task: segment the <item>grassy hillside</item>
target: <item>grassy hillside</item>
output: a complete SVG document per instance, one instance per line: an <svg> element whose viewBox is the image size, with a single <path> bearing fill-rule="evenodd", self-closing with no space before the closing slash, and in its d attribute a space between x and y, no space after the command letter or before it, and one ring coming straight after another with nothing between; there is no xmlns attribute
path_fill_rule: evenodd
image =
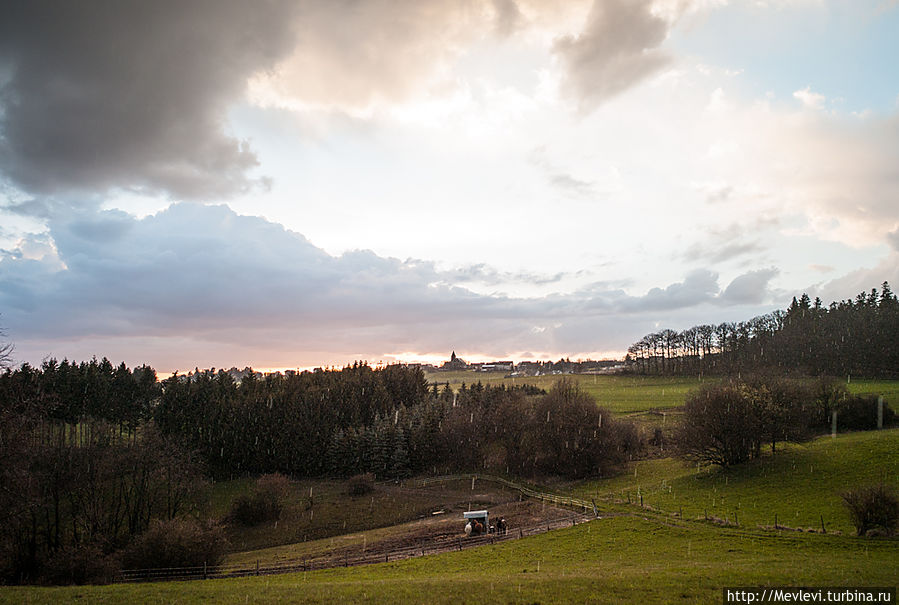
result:
<svg viewBox="0 0 899 605"><path fill-rule="evenodd" d="M669 512L682 512L685 518L713 516L732 521L736 512L738 522L743 526L774 525L775 513L779 524L807 528L820 528L822 517L826 529L851 533L853 529L841 501L840 492L855 486L884 482L899 487L899 429L841 434L835 439L822 437L803 445L790 445L781 451L740 467L725 470L716 468L697 469L672 458L638 461L627 474L612 479L584 482L573 491L581 496L638 502L641 493L644 504Z"/></svg>
<svg viewBox="0 0 899 605"><path fill-rule="evenodd" d="M652 518L616 517L501 545L374 566L245 579L93 587L29 588L10 587L0 591L0 602L9 603L189 603L210 602L243 603L364 603L530 603L541 602L720 603L722 586L789 585L895 585L899 554L895 541L808 534L774 534L690 523L667 522Z"/></svg>

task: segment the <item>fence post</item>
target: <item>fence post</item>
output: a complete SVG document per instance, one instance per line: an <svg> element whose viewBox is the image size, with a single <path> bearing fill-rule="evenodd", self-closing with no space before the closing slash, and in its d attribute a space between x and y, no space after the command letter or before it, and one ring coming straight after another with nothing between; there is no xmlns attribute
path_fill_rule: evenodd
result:
<svg viewBox="0 0 899 605"><path fill-rule="evenodd" d="M207 579L207 563L208 562L204 561L203 570L203 578L204 580Z"/></svg>
<svg viewBox="0 0 899 605"><path fill-rule="evenodd" d="M257 558L256 563L256 571L255 575L258 576L259 576L259 561Z"/></svg>
<svg viewBox="0 0 899 605"><path fill-rule="evenodd" d="M883 411L884 399L882 395L879 395L877 403L877 429L879 430L883 428Z"/></svg>

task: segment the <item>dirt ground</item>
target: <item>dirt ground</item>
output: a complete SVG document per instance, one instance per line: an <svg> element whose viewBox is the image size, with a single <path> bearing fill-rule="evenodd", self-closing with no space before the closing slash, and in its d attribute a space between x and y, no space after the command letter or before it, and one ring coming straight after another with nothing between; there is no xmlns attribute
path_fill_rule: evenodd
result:
<svg viewBox="0 0 899 605"><path fill-rule="evenodd" d="M456 544L458 540L467 538L464 529L466 522L463 517L465 511L488 509L490 517L490 524L494 526L497 519L504 518L509 533L517 532L519 528L530 528L546 522L574 517L573 511L526 499L519 499L517 492L499 493L493 490L467 492L463 490L447 490L447 504L421 519L395 527L396 531L388 535L366 542L364 554L387 553L409 548L423 548L429 551L442 549ZM360 555L360 548L356 545L336 547L329 554L336 557ZM410 488L392 487L388 489L404 492L419 491ZM505 500L498 496L505 496Z"/></svg>

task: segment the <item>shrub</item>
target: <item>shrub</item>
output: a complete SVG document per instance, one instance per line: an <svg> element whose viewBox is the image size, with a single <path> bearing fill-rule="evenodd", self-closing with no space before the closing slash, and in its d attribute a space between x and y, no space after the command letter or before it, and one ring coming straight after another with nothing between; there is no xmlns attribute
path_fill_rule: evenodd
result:
<svg viewBox="0 0 899 605"><path fill-rule="evenodd" d="M233 521L245 526L254 526L264 522L278 519L283 509L283 501L287 495L289 487L289 479L278 473L261 476L256 482L252 493L240 495L233 501L230 516Z"/></svg>
<svg viewBox="0 0 899 605"><path fill-rule="evenodd" d="M884 485L861 487L841 494L843 500L859 536L865 535L871 532L883 533L891 536L899 523L899 500L893 490Z"/></svg>
<svg viewBox="0 0 899 605"><path fill-rule="evenodd" d="M743 381L735 381L705 386L689 395L685 404L683 419L675 438L682 456L700 462L728 467L759 457L763 445L769 444L773 453L778 442L803 440L812 436L808 426L813 423L812 394L800 384L793 381L768 377L758 377Z"/></svg>
<svg viewBox="0 0 899 605"><path fill-rule="evenodd" d="M704 387L689 395L684 406L684 416L675 438L679 450L682 456L699 462L727 467L747 461L758 449L761 437L758 418L752 413L752 404L745 390L735 383L723 383Z"/></svg>
<svg viewBox="0 0 899 605"><path fill-rule="evenodd" d="M825 427L829 427L831 422L831 414L835 410L850 396L847 388L843 382L831 377L822 376L817 379L812 386L812 394L816 408L816 424Z"/></svg>
<svg viewBox="0 0 899 605"><path fill-rule="evenodd" d="M98 584L112 582L119 570L119 561L116 557L107 555L98 547L94 545L66 546L57 551L45 561L41 581L46 584Z"/></svg>
<svg viewBox="0 0 899 605"><path fill-rule="evenodd" d="M122 554L124 568L135 569L189 567L207 565L213 566L221 563L229 545L220 526L202 525L193 519L186 518L167 521L155 521L147 531L134 540Z"/></svg>
<svg viewBox="0 0 899 605"><path fill-rule="evenodd" d="M839 429L862 430L877 429L877 396L859 396L846 397L836 408L837 412L837 421ZM883 422L885 426L893 422L894 412L885 401L883 407Z"/></svg>
<svg viewBox="0 0 899 605"><path fill-rule="evenodd" d="M374 491L374 476L370 473L366 473L351 477L348 481L347 489L350 496L361 496L370 493Z"/></svg>

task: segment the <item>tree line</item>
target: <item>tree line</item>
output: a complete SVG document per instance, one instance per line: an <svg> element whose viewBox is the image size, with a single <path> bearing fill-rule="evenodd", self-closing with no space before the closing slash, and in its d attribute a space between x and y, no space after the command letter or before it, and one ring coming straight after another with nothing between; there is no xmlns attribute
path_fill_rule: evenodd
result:
<svg viewBox="0 0 899 605"><path fill-rule="evenodd" d="M227 372L203 371L165 379L154 419L162 432L200 454L212 476L225 478L245 474L281 473L297 476L347 476L369 472L382 479L426 472L451 472L489 469L521 475L550 474L581 476L596 472L602 464L615 464L637 447L635 432L629 433L595 405L595 401L572 384L564 381L547 393L533 387L463 385L456 393L448 386L429 386L420 368L395 365L375 369L362 362L341 369L259 378L251 374L236 383Z"/></svg>
<svg viewBox="0 0 899 605"><path fill-rule="evenodd" d="M573 382L560 381L548 392L532 387L464 385L455 392L448 386L428 385L420 368L397 365L376 368L360 363L334 370L262 376L249 371L238 381L229 372L206 370L174 375L158 383L153 368L117 366L105 359L79 363L50 360L37 367L26 364L0 373L0 582L63 582L104 578L137 553L158 550L153 544L177 531L210 549L222 550L215 532L191 524L203 502L205 479L277 473L302 477L347 476L369 472L383 479L430 472L492 471L523 476L559 475L571 478L611 474L641 448L633 425L615 421Z"/></svg>
<svg viewBox="0 0 899 605"><path fill-rule="evenodd" d="M380 417L372 425L339 430L334 434L325 458L330 475L345 476L368 472L380 477L403 476L407 474L470 471L488 471L529 477L553 475L572 478L612 474L627 460L637 454L641 446L635 427L629 422L616 421L574 382L560 380L547 392L532 386L504 386L464 385L455 393L447 386L441 392L435 385L430 398L415 408L397 409L392 416Z"/></svg>
<svg viewBox="0 0 899 605"><path fill-rule="evenodd" d="M825 307L819 297L813 300L806 294L794 299L786 310L778 310L746 321L698 325L682 331L666 329L646 335L628 348L627 360L630 371L647 374L666 374L677 375L702 373L731 374L772 369L816 375L831 375L888 378L899 378L899 301L886 281L879 291L875 288L850 300L836 301Z"/></svg>

